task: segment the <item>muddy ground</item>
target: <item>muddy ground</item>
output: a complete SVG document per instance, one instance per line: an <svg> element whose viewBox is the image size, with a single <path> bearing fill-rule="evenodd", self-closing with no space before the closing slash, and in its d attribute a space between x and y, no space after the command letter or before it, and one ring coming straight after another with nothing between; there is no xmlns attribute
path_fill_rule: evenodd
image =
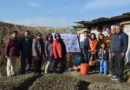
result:
<svg viewBox="0 0 130 90"><path fill-rule="evenodd" d="M111 80L109 76L100 75L99 73L91 74L89 74L85 76L82 75L78 72L66 72L68 73L60 74L54 74L56 73L50 74L45 74L42 76L36 76L33 74L32 73L30 74L21 75L12 77L0 77L0 90L130 90L130 83L125 82L123 83L117 83Z"/></svg>

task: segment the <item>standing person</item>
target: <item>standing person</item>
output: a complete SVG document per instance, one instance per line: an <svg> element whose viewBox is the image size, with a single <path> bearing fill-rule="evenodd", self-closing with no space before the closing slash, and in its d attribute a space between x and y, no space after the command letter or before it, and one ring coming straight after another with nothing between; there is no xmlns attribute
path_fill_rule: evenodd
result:
<svg viewBox="0 0 130 90"><path fill-rule="evenodd" d="M59 72L63 72L65 70L66 66L67 63L65 59L66 55L66 47L62 39L61 38L60 34L58 33L56 33L55 36L55 41L53 43L53 52L55 60L54 69L54 71Z"/></svg>
<svg viewBox="0 0 130 90"><path fill-rule="evenodd" d="M25 31L24 34L24 36L21 40L21 48L20 46L21 52L21 73L24 74L26 70L28 71L29 70L32 63L32 38L30 36L30 32L29 31Z"/></svg>
<svg viewBox="0 0 130 90"><path fill-rule="evenodd" d="M85 33L84 48L83 52L84 56L84 61L85 63L89 63L89 55L90 57L89 48L89 41L90 35L89 37L90 32L88 31L83 32Z"/></svg>
<svg viewBox="0 0 130 90"><path fill-rule="evenodd" d="M116 31L116 35L113 39L111 44L112 56L112 57L115 61L116 62L112 61L112 63L116 66L114 67L115 71L115 76L116 76L114 80L118 80L116 81L121 82L125 79L123 79L124 65L124 60L128 45L128 35L125 33L123 31L121 27L117 25L116 27L115 25Z"/></svg>
<svg viewBox="0 0 130 90"><path fill-rule="evenodd" d="M116 29L115 25L112 25L111 28L111 32L110 45L110 52L111 56L110 58L110 62L109 66L110 64L110 68L112 79L112 80L116 80L116 66L115 62L116 62L114 58L113 56L112 58L112 48L111 48L114 43L114 39L116 36Z"/></svg>
<svg viewBox="0 0 130 90"><path fill-rule="evenodd" d="M90 50L89 50L91 54L91 57L97 58L97 51L98 41L95 34L93 33L91 33L89 41L89 44ZM91 69L94 73L95 69L95 65L93 66L91 66Z"/></svg>
<svg viewBox="0 0 130 90"><path fill-rule="evenodd" d="M45 50L46 48L48 62L47 63L46 67L45 68L45 73L48 73L48 69L49 69L51 62L52 64L53 56L53 47L52 49L53 38L52 34L48 34L47 39L47 44Z"/></svg>
<svg viewBox="0 0 130 90"><path fill-rule="evenodd" d="M109 57L109 52L107 48L105 43L102 43L100 49L99 48L98 54L100 62L100 73L101 75L104 71L104 75L106 75L108 70L108 64L107 64Z"/></svg>
<svg viewBox="0 0 130 90"><path fill-rule="evenodd" d="M42 34L41 33L37 33L36 36L36 37L37 38L33 39L33 43L32 47L34 60L35 70L35 74L37 75L41 75L41 68L43 56L45 54L44 47L44 42L42 38Z"/></svg>
<svg viewBox="0 0 130 90"><path fill-rule="evenodd" d="M106 32L104 39L104 43L105 42L109 51L109 55L108 66L108 74L109 72L108 76L112 75L111 74L111 71L109 66L111 61L111 57L110 46L111 32L111 30L109 26L107 27L106 27L105 31L106 29L105 33Z"/></svg>
<svg viewBox="0 0 130 90"><path fill-rule="evenodd" d="M110 26L107 26L105 29L105 33L104 34L106 38L107 36L110 37L111 35L111 30Z"/></svg>
<svg viewBox="0 0 130 90"><path fill-rule="evenodd" d="M98 26L97 30L98 32L98 38L99 40L99 35L103 33L103 27L102 26Z"/></svg>
<svg viewBox="0 0 130 90"><path fill-rule="evenodd" d="M111 37L112 35L110 27L106 27L106 33L104 38L104 42L105 42L109 51L109 61L111 61L111 60L110 56L111 58L110 49ZM112 25L112 27L113 27L113 26Z"/></svg>
<svg viewBox="0 0 130 90"><path fill-rule="evenodd" d="M98 47L97 45L98 52L100 48L102 43L104 43L104 35L103 34L99 34Z"/></svg>
<svg viewBox="0 0 130 90"><path fill-rule="evenodd" d="M16 74L15 69L15 65L16 67L15 62L16 64L16 58L19 57L20 52L19 47L20 47L19 44L20 46L19 39L16 37L18 36L18 32L17 31L13 31L11 34L11 38L10 36L5 43L5 55L7 56L5 56L7 60L7 68L6 66L7 72L7 76L9 77L10 76L14 76Z"/></svg>

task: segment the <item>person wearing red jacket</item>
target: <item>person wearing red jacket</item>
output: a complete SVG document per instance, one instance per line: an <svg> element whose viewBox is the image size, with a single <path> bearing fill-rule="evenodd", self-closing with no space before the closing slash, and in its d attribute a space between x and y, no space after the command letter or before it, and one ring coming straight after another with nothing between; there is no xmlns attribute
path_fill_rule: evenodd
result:
<svg viewBox="0 0 130 90"><path fill-rule="evenodd" d="M58 33L55 34L55 39L53 43L53 52L55 60L54 69L54 71L59 72L63 72L65 70L66 66L66 62L65 58L66 54L66 47L62 39L61 38L60 34Z"/></svg>

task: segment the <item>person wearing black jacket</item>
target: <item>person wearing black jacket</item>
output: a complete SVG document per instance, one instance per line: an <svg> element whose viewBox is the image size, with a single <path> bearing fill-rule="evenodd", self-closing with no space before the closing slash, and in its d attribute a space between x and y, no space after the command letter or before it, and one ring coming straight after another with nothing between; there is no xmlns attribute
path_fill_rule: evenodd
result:
<svg viewBox="0 0 130 90"><path fill-rule="evenodd" d="M116 27L115 25L116 31L116 35L111 39L112 41L111 42L111 46L112 58L112 62L110 62L116 66L110 69L112 69L112 73L116 74L115 75L113 78L112 76L112 80L115 80L121 82L125 79L123 79L124 65L124 60L128 45L128 35L127 34L123 32L121 27L117 25Z"/></svg>
<svg viewBox="0 0 130 90"><path fill-rule="evenodd" d="M101 75L104 71L104 75L106 75L108 71L108 64L109 56L109 52L107 48L105 43L102 43L98 52L98 54L100 62L100 73Z"/></svg>
<svg viewBox="0 0 130 90"><path fill-rule="evenodd" d="M21 40L21 45L20 43L21 47L20 45L21 57L21 73L24 74L26 70L29 70L32 63L32 38L30 36L30 32L29 31L25 31L24 34L24 36Z"/></svg>

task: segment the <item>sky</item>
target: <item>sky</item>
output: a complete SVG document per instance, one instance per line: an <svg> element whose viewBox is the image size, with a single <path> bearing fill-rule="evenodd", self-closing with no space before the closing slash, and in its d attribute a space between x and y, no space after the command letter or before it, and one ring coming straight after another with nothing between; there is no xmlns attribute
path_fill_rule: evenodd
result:
<svg viewBox="0 0 130 90"><path fill-rule="evenodd" d="M70 27L75 25L74 21L75 22L83 20L90 20L95 19L101 17L109 17L113 16L120 15L123 13L130 12L130 0L0 0L0 21L6 22L23 25L40 26L62 27Z"/></svg>

